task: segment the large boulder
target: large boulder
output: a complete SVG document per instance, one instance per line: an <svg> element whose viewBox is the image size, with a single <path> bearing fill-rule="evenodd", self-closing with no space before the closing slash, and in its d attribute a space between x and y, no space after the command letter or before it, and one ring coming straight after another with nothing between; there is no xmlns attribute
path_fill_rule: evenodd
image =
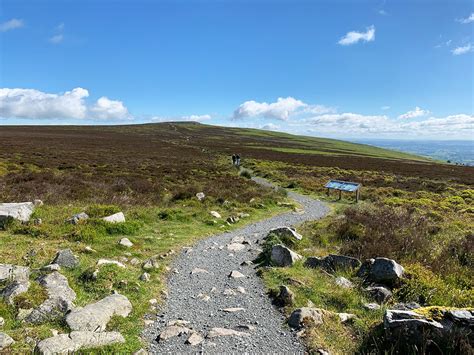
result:
<svg viewBox="0 0 474 355"><path fill-rule="evenodd" d="M74 331L69 334L60 334L50 338L45 339L39 342L36 347L36 351L40 354L44 355L63 354L70 354L82 349L86 349L95 348L118 343L123 343L126 341L119 332L101 332L101 333L85 331Z"/></svg>
<svg viewBox="0 0 474 355"><path fill-rule="evenodd" d="M64 249L58 251L55 257L51 263L52 264L56 264L62 267L71 268L78 266L79 262L78 258L74 255L71 249Z"/></svg>
<svg viewBox="0 0 474 355"><path fill-rule="evenodd" d="M114 315L118 315L124 317L128 316L132 309L132 306L127 297L119 294L115 294L106 297L99 301L88 305L82 308L77 308L71 311L66 317L66 321L70 329L73 330L100 332L106 329L107 324Z"/></svg>
<svg viewBox="0 0 474 355"><path fill-rule="evenodd" d="M302 259L302 256L294 252L285 246L281 244L276 244L278 245L273 246L271 252L271 260L274 265L282 267L291 266L298 260Z"/></svg>
<svg viewBox="0 0 474 355"><path fill-rule="evenodd" d="M291 227L283 226L285 227L278 227L270 230L270 231L267 236L272 234L278 237L282 240L300 240L302 239L302 235L298 233L297 233L295 229Z"/></svg>
<svg viewBox="0 0 474 355"><path fill-rule="evenodd" d="M304 265L305 267L314 268L321 268L328 272L345 271L349 271L358 267L360 267L361 263L358 259L349 256L330 254L323 258L317 257L309 257L306 261Z"/></svg>
<svg viewBox="0 0 474 355"><path fill-rule="evenodd" d="M25 319L26 322L38 324L48 321L54 321L62 319L64 315L74 307L74 301L76 298L76 293L71 289L65 276L54 270L53 272L39 278L38 283L46 289L48 297L43 303L32 311Z"/></svg>
<svg viewBox="0 0 474 355"><path fill-rule="evenodd" d="M34 210L35 206L33 202L24 202L20 203L0 203L0 224L1 226L6 219L11 218L18 220L22 222L28 222Z"/></svg>
<svg viewBox="0 0 474 355"><path fill-rule="evenodd" d="M371 283L380 284L390 286L396 285L404 275L404 268L399 264L391 259L378 257L378 258L366 260L359 269L356 276L363 278L366 282Z"/></svg>

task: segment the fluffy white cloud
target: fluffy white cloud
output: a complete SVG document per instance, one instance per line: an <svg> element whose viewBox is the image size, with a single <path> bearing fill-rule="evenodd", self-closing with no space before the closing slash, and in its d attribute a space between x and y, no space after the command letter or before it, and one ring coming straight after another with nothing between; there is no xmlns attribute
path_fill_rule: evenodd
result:
<svg viewBox="0 0 474 355"><path fill-rule="evenodd" d="M401 125L402 129L408 132L417 132L420 134L437 134L441 136L448 135L456 135L463 136L467 134L472 136L474 132L474 116L465 114L455 114L457 115L452 115L442 118L436 118L432 117L423 121L406 123Z"/></svg>
<svg viewBox="0 0 474 355"><path fill-rule="evenodd" d="M365 115L354 113L341 113L339 114L326 114L310 118L305 121L311 124L315 125L327 132L336 132L340 133L345 132L378 132L381 130L385 131L391 129L392 125L387 116L383 115Z"/></svg>
<svg viewBox="0 0 474 355"><path fill-rule="evenodd" d="M461 55L467 53L468 53L474 50L474 48L471 44L467 44L469 45L458 47L456 48L451 51L453 55Z"/></svg>
<svg viewBox="0 0 474 355"><path fill-rule="evenodd" d="M415 109L407 112L399 116L398 117L398 118L403 119L408 119L420 117L428 115L430 113L428 110L424 110L419 107L415 107Z"/></svg>
<svg viewBox="0 0 474 355"><path fill-rule="evenodd" d="M267 123L269 124L266 124L260 127L260 129L267 130L277 130L281 128L279 126L272 123Z"/></svg>
<svg viewBox="0 0 474 355"><path fill-rule="evenodd" d="M264 102L260 103L255 101L247 101L240 105L234 112L234 118L257 117L261 117L274 118L284 120L288 119L289 115L299 109L307 106L305 103L292 97L285 98L278 98L276 102L272 103L268 103Z"/></svg>
<svg viewBox="0 0 474 355"><path fill-rule="evenodd" d="M13 18L13 19L0 23L0 32L4 32L15 29L20 28L24 26L24 21L20 19L17 19Z"/></svg>
<svg viewBox="0 0 474 355"><path fill-rule="evenodd" d="M94 118L101 119L127 119L131 117L127 109L124 105L122 101L115 100L111 100L106 97L102 97L97 100L97 102L90 108L90 112Z"/></svg>
<svg viewBox="0 0 474 355"><path fill-rule="evenodd" d="M370 42L375 40L375 26L372 25L366 29L366 32L363 32L351 31L341 38L338 43L341 45L351 45L360 42L360 41L365 42Z"/></svg>
<svg viewBox="0 0 474 355"><path fill-rule="evenodd" d="M89 95L88 90L79 87L61 94L53 94L31 89L20 89L0 88L0 117L7 118L53 119L84 119L88 118L97 119L122 119L131 117L122 102L111 100L105 97L101 97L95 104L89 107L85 100Z"/></svg>
<svg viewBox="0 0 474 355"><path fill-rule="evenodd" d="M473 22L474 22L474 12L472 13L466 18L458 19L457 21L463 24L467 24Z"/></svg>
<svg viewBox="0 0 474 355"><path fill-rule="evenodd" d="M310 105L303 102L292 97L288 97L286 98L278 98L276 102L270 103L265 102L247 101L243 103L234 111L233 118L235 119L256 117L273 118L281 120L287 120L292 117L311 114L321 114L335 111L334 109L321 105Z"/></svg>

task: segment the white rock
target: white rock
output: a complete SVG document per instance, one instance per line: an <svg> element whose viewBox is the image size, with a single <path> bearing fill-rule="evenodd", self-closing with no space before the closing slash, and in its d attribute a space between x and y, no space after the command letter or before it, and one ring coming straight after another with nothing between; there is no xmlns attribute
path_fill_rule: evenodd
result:
<svg viewBox="0 0 474 355"><path fill-rule="evenodd" d="M292 266L298 260L302 259L302 256L294 252L282 244L277 244L272 247L271 254L271 261L277 266L284 267L288 266Z"/></svg>
<svg viewBox="0 0 474 355"><path fill-rule="evenodd" d="M224 312L229 313L233 313L238 312L245 311L245 309L240 307L232 307L230 308L226 308L221 310Z"/></svg>
<svg viewBox="0 0 474 355"><path fill-rule="evenodd" d="M18 220L24 222L28 222L34 210L34 206L33 202L23 202L21 203L0 203L0 223L4 219L10 217Z"/></svg>
<svg viewBox="0 0 474 355"><path fill-rule="evenodd" d="M223 336L231 336L242 337L246 337L250 336L248 333L242 332L227 328L221 328L217 327L211 329L207 336L207 338L211 338Z"/></svg>
<svg viewBox="0 0 474 355"><path fill-rule="evenodd" d="M244 244L236 243L232 243L227 245L227 249L230 251L237 252L243 251L245 249L245 245Z"/></svg>
<svg viewBox="0 0 474 355"><path fill-rule="evenodd" d="M119 245L121 245L129 248L133 246L133 244L129 239L124 237L125 238L123 238L119 241Z"/></svg>
<svg viewBox="0 0 474 355"><path fill-rule="evenodd" d="M2 350L6 349L11 345L15 342L14 341L8 334L1 332L0 333L0 350Z"/></svg>
<svg viewBox="0 0 474 355"><path fill-rule="evenodd" d="M204 338L198 333L193 331L186 341L186 343L191 345L194 346L201 344L204 340Z"/></svg>
<svg viewBox="0 0 474 355"><path fill-rule="evenodd" d="M5 323L5 321L3 317L0 317L0 327L3 327Z"/></svg>
<svg viewBox="0 0 474 355"><path fill-rule="evenodd" d="M182 326L173 325L169 326L168 326L160 333L159 338L160 341L164 341L169 339L183 334L187 334L191 332L192 331L188 328Z"/></svg>
<svg viewBox="0 0 474 355"><path fill-rule="evenodd" d="M205 194L202 192L200 192L196 194L196 198L200 201L201 201L205 198Z"/></svg>
<svg viewBox="0 0 474 355"><path fill-rule="evenodd" d="M194 268L191 272L191 274L198 274L203 273L208 274L209 272L207 270L199 268Z"/></svg>
<svg viewBox="0 0 474 355"><path fill-rule="evenodd" d="M150 280L150 275L148 273L144 272L140 277L140 280L145 282L149 282Z"/></svg>
<svg viewBox="0 0 474 355"><path fill-rule="evenodd" d="M69 334L60 334L56 336L42 340L38 344L36 348L37 352L44 355L65 354L73 353L81 349L95 348L118 343L123 343L126 341L119 332L100 332L78 331L74 331Z"/></svg>
<svg viewBox="0 0 474 355"><path fill-rule="evenodd" d="M229 275L230 278L243 278L246 276L244 275L238 271L237 270L233 270Z"/></svg>
<svg viewBox="0 0 474 355"><path fill-rule="evenodd" d="M223 217L216 211L210 211L210 213L214 218L218 218L219 219Z"/></svg>
<svg viewBox="0 0 474 355"><path fill-rule="evenodd" d="M239 285L236 289L239 293L244 294L246 293L246 291L244 287L240 286Z"/></svg>
<svg viewBox="0 0 474 355"><path fill-rule="evenodd" d="M119 212L112 215L105 217L101 218L105 221L111 223L121 223L125 222L125 217L123 213L124 212Z"/></svg>
<svg viewBox="0 0 474 355"><path fill-rule="evenodd" d="M115 294L106 297L99 301L88 305L82 308L77 308L71 311L66 317L66 322L71 330L91 331L95 332L100 331L105 331L107 324L114 315L125 317L132 311L132 305L126 296Z"/></svg>
<svg viewBox="0 0 474 355"><path fill-rule="evenodd" d="M125 266L124 264L120 262L115 260L103 259L99 259L97 263L97 266L108 265L115 265L121 268L125 268Z"/></svg>

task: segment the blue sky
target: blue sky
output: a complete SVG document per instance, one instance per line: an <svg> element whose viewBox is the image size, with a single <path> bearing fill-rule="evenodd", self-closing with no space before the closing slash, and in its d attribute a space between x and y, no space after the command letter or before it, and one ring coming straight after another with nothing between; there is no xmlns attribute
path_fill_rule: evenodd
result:
<svg viewBox="0 0 474 355"><path fill-rule="evenodd" d="M0 124L114 124L152 122L171 120L197 120L204 123L280 130L296 133L343 138L375 137L400 138L441 138L472 139L474 126L474 53L474 1L296 1L180 1L122 0L44 1L2 0L0 14Z"/></svg>

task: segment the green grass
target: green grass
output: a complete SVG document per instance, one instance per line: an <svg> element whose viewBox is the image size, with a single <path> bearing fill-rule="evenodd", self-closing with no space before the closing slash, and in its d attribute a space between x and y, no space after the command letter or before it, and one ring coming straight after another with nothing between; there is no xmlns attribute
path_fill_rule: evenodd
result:
<svg viewBox="0 0 474 355"><path fill-rule="evenodd" d="M165 208L152 207L148 208L132 207L124 211L127 219L125 224L108 225L95 217L76 226L65 223L66 219L75 213L85 210L97 217L118 210L118 206L66 206L42 206L35 211L35 217L41 218L44 223L40 226L12 226L9 231L0 232L2 262L29 266L34 269L50 263L58 249L69 248L80 258L80 266L71 270L64 268L60 271L68 278L70 286L77 292L76 306L82 306L105 297L115 290L129 298L133 306L133 312L126 318L117 317L109 324L108 329L120 331L126 339L126 344L104 348L102 352L115 352L130 353L142 347L140 333L143 328L143 316L148 313L154 314L148 302L151 298L155 298L162 302L168 265L176 253L180 253L181 247L191 245L201 238L236 228L287 210L274 204L254 207L243 204L224 206L208 201L203 204L194 200L185 200ZM49 327L64 332L68 332L67 326L62 323L27 327L15 320L16 310L0 301L0 313L6 322L5 329L16 341L11 351L30 352L32 347L26 341L28 335L38 340L52 336ZM44 297L40 287L33 281L30 291L18 298L18 303L27 308L41 303ZM139 276L143 273L141 266L146 259L156 255L163 255L158 269L150 271L151 281L147 283L139 280ZM128 266L124 269L113 266L102 266L96 280L90 279L90 275L96 268L96 261L102 257L123 262ZM248 212L251 216L230 227L224 223L226 217L238 212ZM135 245L131 248L126 248L116 244L123 236L127 236ZM215 224L208 222L213 219L209 213L210 209L219 211L223 218ZM134 258L140 259L139 265L132 265L129 261ZM84 249L89 245L97 252L89 253Z"/></svg>

